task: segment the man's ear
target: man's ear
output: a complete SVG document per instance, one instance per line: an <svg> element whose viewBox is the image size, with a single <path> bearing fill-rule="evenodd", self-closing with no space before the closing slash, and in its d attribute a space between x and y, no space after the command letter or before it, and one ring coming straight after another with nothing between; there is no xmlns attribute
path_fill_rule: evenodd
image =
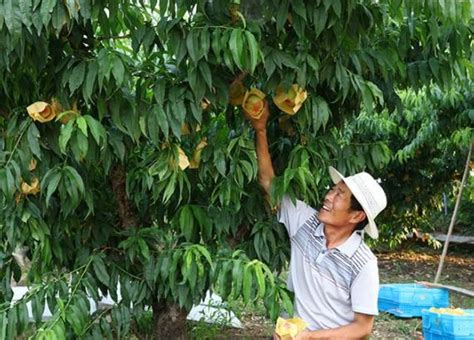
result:
<svg viewBox="0 0 474 340"><path fill-rule="evenodd" d="M353 216L352 214L351 222L357 224L360 222L364 221L366 218L366 213L364 211L360 210L361 211L353 211Z"/></svg>

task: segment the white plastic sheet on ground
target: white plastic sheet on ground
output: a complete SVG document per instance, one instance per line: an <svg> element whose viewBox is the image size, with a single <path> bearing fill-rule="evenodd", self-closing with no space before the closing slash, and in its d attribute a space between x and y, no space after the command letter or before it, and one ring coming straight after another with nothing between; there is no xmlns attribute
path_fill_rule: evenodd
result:
<svg viewBox="0 0 474 340"><path fill-rule="evenodd" d="M236 317L234 313L226 308L225 302L223 302L221 297L214 293L207 291L206 295L199 305L194 305L187 317L188 320L201 321L212 324L228 325L237 328L242 328L242 322ZM16 302L24 296L28 291L28 287L22 286L11 287L14 294L12 299L12 303ZM109 295L108 295L99 302L100 305L114 305L115 303ZM43 321L53 317L46 301L43 316ZM90 314L94 313L97 309L97 305L93 299L89 297L90 309ZM31 322L33 320L31 302L27 303L28 316ZM118 301L121 301L120 289L118 289Z"/></svg>
<svg viewBox="0 0 474 340"><path fill-rule="evenodd" d="M193 307L188 315L187 320L202 321L213 324L218 323L218 324L229 325L236 328L242 328L242 324L240 320L236 317L234 313L226 308L226 306L221 297L216 294L207 291L206 296L199 305Z"/></svg>

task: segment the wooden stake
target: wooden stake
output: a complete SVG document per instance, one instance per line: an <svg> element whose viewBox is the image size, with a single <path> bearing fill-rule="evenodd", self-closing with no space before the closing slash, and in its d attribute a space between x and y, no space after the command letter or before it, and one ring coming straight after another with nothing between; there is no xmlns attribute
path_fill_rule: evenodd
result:
<svg viewBox="0 0 474 340"><path fill-rule="evenodd" d="M473 291L466 289L448 285L439 284L421 281L416 281L416 283L424 286L428 288L442 288L450 290L470 297L474 297L474 291Z"/></svg>
<svg viewBox="0 0 474 340"><path fill-rule="evenodd" d="M434 283L437 284L440 278L444 263L447 252L449 241L457 216L460 204L461 198L469 170L470 163L472 151L474 144L474 140L471 142L465 167L463 177L461 182L459 191L455 205L454 211L453 213L444 245L442 254L440 260Z"/></svg>

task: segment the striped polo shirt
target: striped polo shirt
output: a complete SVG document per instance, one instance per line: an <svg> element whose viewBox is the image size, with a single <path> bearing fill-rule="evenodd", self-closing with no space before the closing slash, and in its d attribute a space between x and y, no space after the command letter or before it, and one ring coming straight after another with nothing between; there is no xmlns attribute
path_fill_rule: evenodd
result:
<svg viewBox="0 0 474 340"><path fill-rule="evenodd" d="M318 220L317 211L298 199L294 204L286 195L282 200L278 215L279 221L285 225L291 240L291 256L288 280L288 288L295 292L295 314L310 324L309 330L334 328L346 325L354 321L354 312L372 315L378 315L377 301L379 286L377 259L363 241L359 233L355 232L342 244L335 248L327 249L323 223Z"/></svg>

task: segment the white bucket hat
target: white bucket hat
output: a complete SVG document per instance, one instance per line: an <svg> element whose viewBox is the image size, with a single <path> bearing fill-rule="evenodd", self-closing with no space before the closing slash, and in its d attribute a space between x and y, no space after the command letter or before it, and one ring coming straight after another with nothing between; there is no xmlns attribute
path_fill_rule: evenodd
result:
<svg viewBox="0 0 474 340"><path fill-rule="evenodd" d="M377 181L369 174L365 172L361 172L349 177L345 177L334 168L330 166L329 171L330 176L335 185L336 184L343 180L362 207L366 215L369 222L364 228L368 235L374 239L378 239L378 231L377 226L374 220L379 213L387 206L387 199L384 191Z"/></svg>

